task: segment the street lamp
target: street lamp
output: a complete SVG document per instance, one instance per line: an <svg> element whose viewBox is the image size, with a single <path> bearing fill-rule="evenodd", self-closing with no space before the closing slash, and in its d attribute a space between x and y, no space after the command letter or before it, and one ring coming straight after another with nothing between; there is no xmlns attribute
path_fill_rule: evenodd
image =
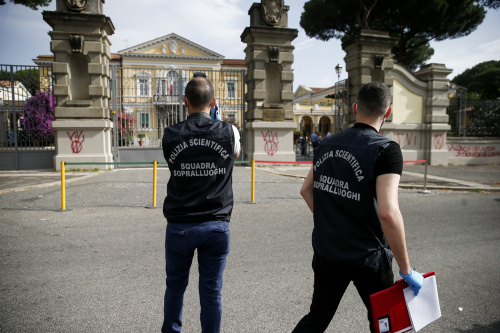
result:
<svg viewBox="0 0 500 333"><path fill-rule="evenodd" d="M338 76L338 80L336 84L335 85L335 132L337 133L339 132L341 128L340 119L339 105L338 98L338 84L340 80L340 75L342 72L342 68L338 63L335 69L336 73Z"/></svg>
<svg viewBox="0 0 500 333"><path fill-rule="evenodd" d="M342 68L338 63L337 66L335 68L336 73L338 76L338 81L340 81L340 76L342 72Z"/></svg>

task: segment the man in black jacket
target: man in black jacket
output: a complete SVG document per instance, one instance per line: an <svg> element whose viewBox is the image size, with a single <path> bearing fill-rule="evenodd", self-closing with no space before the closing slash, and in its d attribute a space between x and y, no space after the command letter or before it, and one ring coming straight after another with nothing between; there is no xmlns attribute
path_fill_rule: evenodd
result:
<svg viewBox="0 0 500 333"><path fill-rule="evenodd" d="M400 273L417 296L423 282L423 276L411 268L406 246L404 224L398 202L398 187L403 165L401 149L396 143L380 135L379 131L391 111L391 92L384 83L373 82L362 87L357 95L357 103L353 104L353 111L356 116L356 124L343 132L323 138L315 153L313 165L303 184L301 194L315 217L312 241L314 252L312 267L314 271L314 290L310 311L297 325L293 333L305 332L309 333L324 332L332 319L348 285L353 282L368 311L371 331L375 333L371 316L369 299L370 295L393 285L392 259L394 255L400 269Z"/></svg>
<svg viewBox="0 0 500 333"><path fill-rule="evenodd" d="M240 151L239 131L229 123L212 120L209 109L215 105L214 90L210 81L202 73L194 78L186 85L184 102L188 110L188 120L166 128L162 142L164 155L170 171L170 177L167 187L167 195L164 202L163 212L167 222L165 247L166 251L166 288L164 302L164 320L161 332L181 332L183 299L184 293L188 283L189 272L195 250L197 250L199 270L199 289L201 309L200 319L203 332L210 333L220 332L221 315L221 299L222 277L229 248L229 223L233 206L232 177L233 164Z"/></svg>

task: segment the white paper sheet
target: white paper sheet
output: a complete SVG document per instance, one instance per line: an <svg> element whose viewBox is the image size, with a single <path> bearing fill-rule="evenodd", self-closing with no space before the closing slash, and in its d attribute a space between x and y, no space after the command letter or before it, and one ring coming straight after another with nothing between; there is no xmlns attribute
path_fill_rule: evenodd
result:
<svg viewBox="0 0 500 333"><path fill-rule="evenodd" d="M435 274L429 277L424 279L424 282L418 296L415 296L413 291L408 287L403 290L410 318L415 332L417 332L425 326L441 317L441 312L439 302Z"/></svg>

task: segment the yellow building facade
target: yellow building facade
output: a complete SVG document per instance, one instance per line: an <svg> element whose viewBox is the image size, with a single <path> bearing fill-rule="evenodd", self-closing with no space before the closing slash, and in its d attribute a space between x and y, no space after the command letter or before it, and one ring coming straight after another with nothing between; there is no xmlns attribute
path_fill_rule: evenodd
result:
<svg viewBox="0 0 500 333"><path fill-rule="evenodd" d="M321 136L326 136L326 133L335 133L335 120L336 118L335 111L337 107L343 113L345 98L338 98L339 105L336 106L335 93L344 90L344 83L339 83L337 87L333 86L326 88L313 88L301 85L295 90L293 104L294 120L296 124L296 130L301 132L305 131L308 136L315 131L319 132Z"/></svg>
<svg viewBox="0 0 500 333"><path fill-rule="evenodd" d="M196 72L204 72L212 82L223 120L232 123L237 127L241 126L245 107L243 98L245 89L244 82L244 74L246 70L244 60L225 60L224 56L178 35L172 32L171 34L119 51L119 64L111 64L112 80L116 83L116 87L112 87L112 100L110 106L116 114L119 127L119 146L140 146L159 147L164 128L186 119L187 113L183 101L184 90L187 83Z"/></svg>

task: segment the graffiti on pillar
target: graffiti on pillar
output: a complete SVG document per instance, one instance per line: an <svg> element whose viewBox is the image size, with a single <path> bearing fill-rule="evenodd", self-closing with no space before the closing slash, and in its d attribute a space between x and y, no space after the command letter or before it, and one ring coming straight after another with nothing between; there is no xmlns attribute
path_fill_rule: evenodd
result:
<svg viewBox="0 0 500 333"><path fill-rule="evenodd" d="M417 135L414 133L398 133L400 132L397 133L398 139L398 144L402 147L412 145L417 145Z"/></svg>
<svg viewBox="0 0 500 333"><path fill-rule="evenodd" d="M67 133L71 141L71 148L73 153L76 154L80 153L82 149L82 144L84 141L85 137L83 133L83 131L77 132L79 131L76 131L71 134L68 131Z"/></svg>
<svg viewBox="0 0 500 333"><path fill-rule="evenodd" d="M264 145L264 150L267 154L272 156L277 152L278 144L278 132L274 132L268 131L265 134L262 130L261 133L262 133L264 140L265 144Z"/></svg>
<svg viewBox="0 0 500 333"><path fill-rule="evenodd" d="M442 134L438 134L434 135L433 144L434 144L434 148L438 150L442 149L444 145L445 139L445 135L444 133Z"/></svg>

